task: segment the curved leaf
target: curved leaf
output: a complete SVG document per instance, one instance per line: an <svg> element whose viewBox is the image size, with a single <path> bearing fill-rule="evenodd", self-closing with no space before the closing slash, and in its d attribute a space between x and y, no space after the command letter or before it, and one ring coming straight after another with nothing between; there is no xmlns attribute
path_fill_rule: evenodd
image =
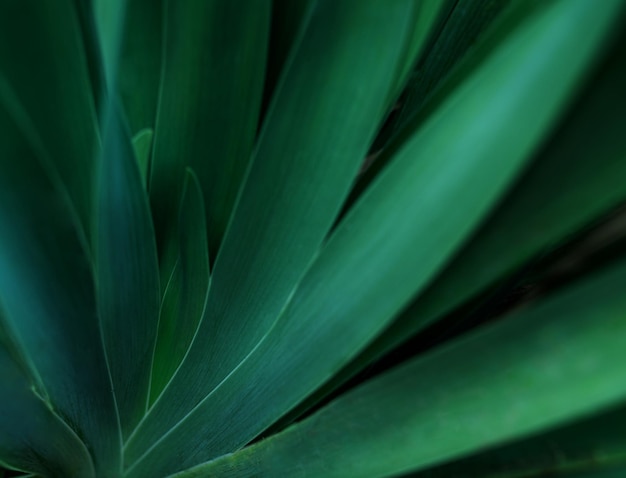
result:
<svg viewBox="0 0 626 478"><path fill-rule="evenodd" d="M322 0L317 7L283 77L260 136L253 162L213 270L211 287L203 319L189 353L168 387L129 442L126 451L127 462L132 463L208 394L245 357L271 326L284 306L299 279L319 248L337 213L384 112L385 102L395 79L394 75L412 26L415 2L402 0L389 3L376 0L353 0L338 2Z"/></svg>
<svg viewBox="0 0 626 478"><path fill-rule="evenodd" d="M166 289L161 306L158 334L152 371L150 401L151 405L163 390L182 361L191 343L201 318L204 308L209 286L209 260L203 197L198 180L192 171L188 169L180 207L179 220L179 236L178 243L179 253L176 265Z"/></svg>
<svg viewBox="0 0 626 478"><path fill-rule="evenodd" d="M158 267L155 238L146 194L128 133L116 111L112 110L108 114L103 135L103 148L98 175L98 222L94 238L96 257L97 283L97 297L100 322L124 437L129 433L143 416L147 409L152 356L156 339L160 298Z"/></svg>
<svg viewBox="0 0 626 478"><path fill-rule="evenodd" d="M272 476L294 476L304 469L309 477L358 477L385 476L428 467L511 439L523 437L615 404L626 397L626 369L614 365L626 361L626 296L622 293L626 279L626 263L623 259L619 264L521 313L485 328L390 371L341 397L309 418L258 444L176 476L180 478L207 476L234 477L255 475Z"/></svg>
<svg viewBox="0 0 626 478"><path fill-rule="evenodd" d="M420 288L424 287L499 198L534 151L586 73L590 61L603 42L621 4L618 0L604 3L602 9L583 0L565 0L549 3L514 33L492 55L482 68L468 79L399 151L396 158L339 226L308 271L281 316L264 338L226 378L176 426L146 452L128 472L131 477L149 476L158 470L172 471L193 461L230 452L244 445L341 368L361 348L382 330ZM223 343L200 341L204 322L185 361L215 365L213 360L206 361L207 346L218 347ZM173 402L188 395L193 384L180 378L185 362L162 397ZM171 427L167 401L140 426L147 428L152 436L156 421ZM185 459L171 463L164 453L179 450ZM218 260L211 291L220 286L217 275ZM194 442L194 448L182 450L183 443Z"/></svg>

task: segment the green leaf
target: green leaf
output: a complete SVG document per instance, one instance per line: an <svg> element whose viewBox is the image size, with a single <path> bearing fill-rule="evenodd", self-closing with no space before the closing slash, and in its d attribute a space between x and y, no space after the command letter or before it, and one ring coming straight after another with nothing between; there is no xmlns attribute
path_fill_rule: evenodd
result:
<svg viewBox="0 0 626 478"><path fill-rule="evenodd" d="M156 339L160 298L160 292L156 246L148 201L127 129L114 109L108 113L103 134L103 148L98 175L97 228L94 237L96 255L98 311L112 380L119 412L123 436L127 436L144 414L147 409L152 357Z"/></svg>
<svg viewBox="0 0 626 478"><path fill-rule="evenodd" d="M117 476L121 467L120 444L118 423L98 325L91 265L84 237L79 232L80 226L68 196L57 177L47 167L52 161L30 129L32 125L14 104L6 103L0 87L0 229L2 236L0 243L0 299L6 312L8 326L23 348L24 353L37 370L49 397L58 412L76 431L90 449L98 472L106 476Z"/></svg>
<svg viewBox="0 0 626 478"><path fill-rule="evenodd" d="M92 206L92 180L94 167L93 156L97 139L97 124L92 93L92 87L82 42L82 31L74 0L8 0L0 2L0 83L5 83L4 89L11 90L16 102L22 105L32 125L32 133L38 137L47 153L47 169L54 171L66 189L84 230L89 231Z"/></svg>
<svg viewBox="0 0 626 478"><path fill-rule="evenodd" d="M124 107L125 114L132 134L139 135L142 130L147 128L154 129L156 124L156 116L159 91L161 85L164 24L163 15L163 0L125 0L125 15L119 48L117 85Z"/></svg>
<svg viewBox="0 0 626 478"><path fill-rule="evenodd" d="M260 136L254 160L214 267L206 311L190 352L170 384L133 437L128 442L126 460L130 465L211 391L253 348L277 318L301 276L317 251L335 218L384 113L385 101L393 85L395 72L413 24L415 1L403 0L390 3L374 0L354 0L339 2L323 0L318 5L282 79Z"/></svg>
<svg viewBox="0 0 626 478"><path fill-rule="evenodd" d="M179 237L178 242L179 253L176 265L166 289L161 306L158 334L153 365L151 387L151 404L155 401L165 387L180 364L190 345L199 324L204 308L209 286L209 260L203 196L198 180L192 170L187 170L179 216Z"/></svg>
<svg viewBox="0 0 626 478"><path fill-rule="evenodd" d="M188 466L195 460L218 456L244 445L341 368L354 354L383 329L419 289L423 288L495 203L550 128L575 89L606 34L620 2L605 2L602 9L583 0L551 3L508 38L477 73L467 79L427 123L408 140L390 166L342 222L310 268L277 323L239 365L198 406L143 455L129 473L131 477L148 476L158 470L174 471L174 466ZM212 320L203 323L186 360L190 364L217 362L208 350L224 343L220 335L213 335L213 342L202 342L203 327L216 324ZM144 426L152 437L160 425L171 427L172 405L157 402ZM185 362L162 397L176 404L198 385L180 378ZM219 257L210 291L222 286L218 279ZM186 458L169 464L164 450ZM196 442L194 449L177 452L183 443ZM247 324L239 324L235 330L245 332ZM132 456L141 448L132 443ZM582 28L587 33L581 42Z"/></svg>
<svg viewBox="0 0 626 478"><path fill-rule="evenodd" d="M558 476L569 476L582 471L597 472L620 465L626 465L626 436L624 432L626 425L626 408L623 407L579 421L521 441L517 441L438 467L411 475L415 478L444 478L454 476L462 476L466 478L494 478L541 477L551 473Z"/></svg>
<svg viewBox="0 0 626 478"><path fill-rule="evenodd" d="M216 254L252 151L257 125L262 93L270 13L270 0L251 0L235 2L228 0L190 0L186 1L166 0L165 15L164 62L156 125L150 180L150 194L161 261L161 280L170 276L176 253L168 243L176 237L177 212L186 166L190 167L197 173L204 195L211 255Z"/></svg>
<svg viewBox="0 0 626 478"><path fill-rule="evenodd" d="M300 414L365 367L392 350L405 340L524 265L531 259L551 250L626 199L626 161L626 137L621 126L626 122L626 71L623 67L626 57L622 41L616 41L605 62L588 83L586 91L573 106L556 133L537 155L530 169L510 192L480 230L421 296L390 325L388 329L327 384L287 418L287 422ZM556 195L554 185L559 185Z"/></svg>
<svg viewBox="0 0 626 478"><path fill-rule="evenodd" d="M307 477L334 477L385 476L428 467L516 438L520 438L615 404L626 397L626 369L614 365L626 361L626 296L622 293L626 279L626 263L623 259L619 264L533 307L400 366L341 397L309 418L262 442L177 476L188 478L199 476L291 476L306 468Z"/></svg>
<svg viewBox="0 0 626 478"><path fill-rule="evenodd" d="M0 323L0 391L0 403L2 403L2 420L0 420L0 464L16 470L36 472L51 477L66 477L70 476L95 477L95 473L91 459L87 450L75 433L55 414L51 406L34 393L34 384L28 380L29 372L22 367L23 360L11 350L11 346L7 347L7 335L2 323ZM0 322L4 320L0 310Z"/></svg>
<svg viewBox="0 0 626 478"><path fill-rule="evenodd" d="M539 0L502 0L494 2L490 0L460 0L455 5L440 34L418 63L409 80L402 97L398 102L399 110L387 122L377 137L369 161L364 164L366 170L358 179L343 209L348 210L357 200L393 158L397 150L411 135L449 96L460 85L488 59L492 51L505 41L511 32L517 28L539 8L546 3ZM483 35L479 35L487 26L491 26Z"/></svg>
<svg viewBox="0 0 626 478"><path fill-rule="evenodd" d="M143 183L147 186L147 180L149 172L150 160L152 149L153 134L154 134L152 129L147 128L140 131L134 136L132 141L135 154L139 167Z"/></svg>

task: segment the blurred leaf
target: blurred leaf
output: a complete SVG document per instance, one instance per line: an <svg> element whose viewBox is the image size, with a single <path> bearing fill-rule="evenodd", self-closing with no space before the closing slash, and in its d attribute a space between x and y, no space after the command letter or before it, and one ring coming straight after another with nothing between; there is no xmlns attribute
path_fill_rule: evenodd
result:
<svg viewBox="0 0 626 478"><path fill-rule="evenodd" d="M155 401L165 387L180 364L190 345L199 324L205 304L209 285L209 261L203 197L198 180L193 172L187 170L179 216L179 253L176 265L165 291L160 313L159 328L153 367L151 387L151 404Z"/></svg>
<svg viewBox="0 0 626 478"><path fill-rule="evenodd" d="M123 436L127 436L144 414L147 408L152 359L157 330L160 295L156 246L147 197L144 189L128 131L116 111L112 110L108 114L103 134L103 148L98 177L98 222L95 237L98 309L109 366L119 412Z"/></svg>
<svg viewBox="0 0 626 478"><path fill-rule="evenodd" d="M170 472L201 459L209 459L244 445L341 368L356 352L382 330L418 289L423 288L494 204L547 133L575 89L602 41L620 4L619 0L591 6L586 0L565 0L549 4L517 30L497 49L479 71L467 79L429 121L408 140L390 166L342 222L316 259L273 328L233 371L202 402L139 459L130 472L130 477L149 476L159 470ZM200 389L191 379L202 375L203 385L218 362L208 348L234 343L213 334L213 342L203 341L203 327L215 326L207 314L185 362L159 402L138 430L151 437L173 425L171 407ZM212 369L196 376L184 369L187 362L191 371L193 364L210 364ZM137 457L140 447L130 441L129 457ZM221 286L218 280L218 258L211 291ZM232 325L237 332L247 331L247 324ZM164 450L178 457L175 464L169 461ZM181 379L181 370L188 374L186 380ZM263 312L256 308L256 319Z"/></svg>
<svg viewBox="0 0 626 478"><path fill-rule="evenodd" d="M125 114L132 134L138 136L143 129L154 129L156 124L157 105L162 78L162 62L164 23L163 17L164 5L164 0L125 0L125 13L119 48L117 85L124 107Z"/></svg>
<svg viewBox="0 0 626 478"><path fill-rule="evenodd" d="M346 394L309 418L262 442L177 476L188 478L196 476L293 476L306 469L307 476L334 477L384 476L427 467L509 440L523 437L614 404L626 396L626 369L614 365L626 361L626 296L622 293L626 279L626 263L623 259L619 264L525 311L438 349L397 368Z"/></svg>
<svg viewBox="0 0 626 478"><path fill-rule="evenodd" d="M74 0L5 0L0 3L0 83L7 84L2 89L11 90L15 101L23 106L24 113L32 124L32 133L39 138L47 154L45 167L59 177L71 200L71 206L76 210L84 231L89 231L92 200L93 153L96 145L97 124L92 95L92 87L82 42L83 38Z"/></svg>
<svg viewBox="0 0 626 478"><path fill-rule="evenodd" d="M269 24L270 0L250 0L235 2L228 0L190 0L186 1L166 0L165 12L164 67L159 100L150 178L150 193L161 262L161 277L164 281L171 273L177 252L169 241L175 242L177 215L186 166L190 166L198 176L204 194L210 252L215 255L228 221L235 199L252 151L261 100Z"/></svg>
<svg viewBox="0 0 626 478"><path fill-rule="evenodd" d="M16 355L4 326L4 316L0 310L0 393L0 402L2 406L2 413L0 423L0 464L16 470L39 472L49 477L81 476L86 478L95 476L92 461L86 448L77 436L34 391L34 384L28 380L30 373L23 365L23 358Z"/></svg>
<svg viewBox="0 0 626 478"><path fill-rule="evenodd" d="M413 25L414 1L404 0L388 3L375 0L351 0L338 3L326 0L318 3L313 16L284 75L263 127L252 165L212 273L212 283L203 320L189 353L170 384L128 444L126 458L130 465L195 406L241 362L271 326L285 305L297 282L313 258L337 213L384 112L384 107L404 45ZM184 452L190 461L196 459L193 453Z"/></svg>
<svg viewBox="0 0 626 478"><path fill-rule="evenodd" d="M52 161L31 130L31 125L17 103L5 100L4 90L0 88L0 232L0 300L4 305L8 325L41 378L50 399L58 412L85 442L92 454L97 472L107 476L116 476L121 468L118 422L98 326L91 266L85 242L79 232L79 223L70 205L70 199L54 174L47 167Z"/></svg>
<svg viewBox="0 0 626 478"><path fill-rule="evenodd" d="M139 167L143 183L147 186L147 180L149 172L150 159L152 148L153 135L154 133L152 129L147 128L140 131L134 136L132 141L135 154Z"/></svg>
<svg viewBox="0 0 626 478"><path fill-rule="evenodd" d="M626 408L622 407L617 409L520 441L515 442L463 459L438 467L410 475L416 478L444 478L462 476L466 478L505 478L545 476L570 476L578 471L600 472L604 469L626 464Z"/></svg>
<svg viewBox="0 0 626 478"><path fill-rule="evenodd" d="M284 420L288 423L365 367L392 350L413 335L525 264L534 257L555 247L626 199L626 160L626 139L622 126L626 121L626 70L622 67L626 59L626 51L619 40L602 66L587 85L587 90L574 105L557 132L538 154L530 169L510 192L478 232L427 290L412 303L388 328L384 333L347 366ZM558 183L558 195L554 192Z"/></svg>

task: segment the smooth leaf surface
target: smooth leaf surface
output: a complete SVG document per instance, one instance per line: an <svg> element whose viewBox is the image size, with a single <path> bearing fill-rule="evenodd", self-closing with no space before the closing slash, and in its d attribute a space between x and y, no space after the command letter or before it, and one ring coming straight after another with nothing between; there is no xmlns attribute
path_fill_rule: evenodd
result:
<svg viewBox="0 0 626 478"><path fill-rule="evenodd" d="M96 256L98 310L107 357L119 412L123 436L127 436L142 417L147 407L152 358L158 325L160 294L156 246L148 201L127 128L123 123L118 111L110 109L103 133L103 147L98 175L98 192L97 229L94 237Z"/></svg>
<svg viewBox="0 0 626 478"><path fill-rule="evenodd" d="M55 171L68 194L85 231L89 231L92 206L92 181L94 170L93 154L97 143L97 124L92 93L92 86L82 41L82 31L74 0L8 0L0 2L0 81L6 82L29 117L34 131L48 154L46 168Z"/></svg>
<svg viewBox="0 0 626 478"><path fill-rule="evenodd" d="M556 133L537 155L530 169L510 192L478 232L437 279L387 329L353 361L312 397L308 398L286 421L293 419L365 367L392 350L413 335L536 257L551 250L626 199L626 160L626 139L621 126L626 120L626 94L623 87L626 82L625 53L618 40L605 62L588 84L588 89L573 106ZM555 184L559 185L556 195Z"/></svg>
<svg viewBox="0 0 626 478"><path fill-rule="evenodd" d="M344 220L314 262L276 324L244 361L180 423L147 452L130 471L130 477L147 476L159 469L171 470L205 457L216 456L241 447L340 369L358 350L371 340L438 270L483 217L530 156L571 95L605 35L619 3L605 3L603 9L594 8L584 0L553 2L511 36L479 71L465 82L428 123L405 144L391 165ZM185 387L179 379L181 368L171 384L177 386L161 398L174 402ZM184 442L186 460L169 464L164 450L181 450ZM170 418L162 412L149 417L149 427L158 416L160 425ZM194 347L201 343L198 335L186 360L194 356ZM219 284L217 274L218 261L212 284L212 292ZM580 30L587 32L584 43L580 39ZM452 130L456 141L448 141ZM207 345L201 349L206 360ZM192 363L201 361L199 354Z"/></svg>
<svg viewBox="0 0 626 478"><path fill-rule="evenodd" d="M59 178L46 168L51 160L31 129L25 114L21 114L15 103L6 102L0 89L0 232L0 299L5 309L8 326L39 374L51 402L59 413L81 436L92 453L97 471L105 476L118 476L121 466L118 422L97 319L93 278L86 244L79 232L80 224L71 206L70 199L60 184Z"/></svg>
<svg viewBox="0 0 626 478"><path fill-rule="evenodd" d="M397 368L348 393L309 418L260 443L180 475L176 477L215 476L230 477L258 475L273 476L294 476L305 470L308 477L357 477L386 476L433 465L518 437L523 437L614 404L626 396L626 369L614 365L626 361L626 296L622 293L626 275L626 264L623 259L619 264L521 313L485 328Z"/></svg>
<svg viewBox="0 0 626 478"><path fill-rule="evenodd" d="M132 141L135 154L143 182L147 186L147 182L149 171L152 148L152 144L154 133L152 129L147 128L140 131L134 136Z"/></svg>
<svg viewBox="0 0 626 478"><path fill-rule="evenodd" d="M216 254L252 151L257 125L262 93L270 14L270 0L250 0L235 2L228 0L192 0L186 1L166 0L164 13L165 27L162 81L159 98L150 181L150 194L161 259L162 278L169 277L176 254L175 248L169 244L170 239L175 242L178 207L187 165L198 175L204 195L211 254Z"/></svg>
<svg viewBox="0 0 626 478"><path fill-rule="evenodd" d="M524 440L515 442L429 470L411 475L415 478L441 478L461 475L467 478L496 478L539 477L548 475L567 476L583 472L599 472L626 464L626 409L623 407L570 424Z"/></svg>
<svg viewBox="0 0 626 478"><path fill-rule="evenodd" d="M179 234L178 245L179 253L176 265L166 289L161 306L158 335L153 363L150 399L151 404L155 401L165 387L180 364L190 345L203 313L209 286L210 271L203 196L197 177L188 169L179 212Z"/></svg>
<svg viewBox="0 0 626 478"><path fill-rule="evenodd" d="M116 84L124 107L124 111L132 134L137 136L143 129L155 129L159 90L161 86L164 22L163 15L165 3L161 0L125 0L124 20L122 29L118 54L118 70L116 80Z"/></svg>
<svg viewBox="0 0 626 478"><path fill-rule="evenodd" d="M191 410L227 376L258 342L276 319L331 226L384 112L385 101L393 85L394 75L412 24L415 3L411 0L403 0L384 4L376 0L351 0L338 3L326 0L319 3L304 35L283 77L260 136L253 163L213 270L211 287L203 320L189 353L170 384L127 445L126 460L131 465L155 442ZM197 459L194 453L185 452L188 461Z"/></svg>
<svg viewBox="0 0 626 478"><path fill-rule="evenodd" d="M92 461L86 448L77 436L52 410L49 405L35 393L33 381L29 380L31 372L23 366L23 357L16 356L16 352L11 346L8 331L0 323L0 401L2 408L0 415L0 463L16 470L37 472L50 477L60 477L81 476L87 478L95 476ZM5 321L0 309L0 322Z"/></svg>

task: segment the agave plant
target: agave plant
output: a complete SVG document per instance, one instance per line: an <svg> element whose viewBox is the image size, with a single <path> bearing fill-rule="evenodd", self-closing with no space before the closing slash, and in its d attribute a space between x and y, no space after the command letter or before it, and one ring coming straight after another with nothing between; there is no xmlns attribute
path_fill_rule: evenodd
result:
<svg viewBox="0 0 626 478"><path fill-rule="evenodd" d="M626 2L615 0L0 0L0 452L1 476L90 477L369 477L388 476L502 478L545 476L626 477L626 256L623 207L626 195Z"/></svg>

